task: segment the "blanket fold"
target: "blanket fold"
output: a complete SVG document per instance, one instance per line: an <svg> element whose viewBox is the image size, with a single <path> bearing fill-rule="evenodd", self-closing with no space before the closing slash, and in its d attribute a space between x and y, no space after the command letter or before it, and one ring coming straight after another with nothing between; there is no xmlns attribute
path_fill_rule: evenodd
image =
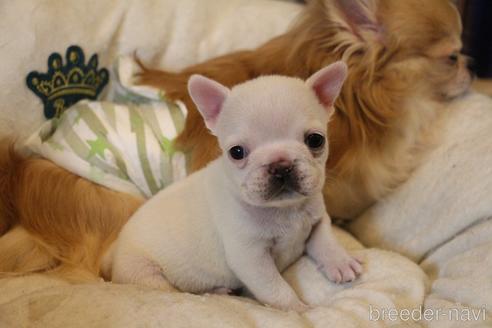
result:
<svg viewBox="0 0 492 328"><path fill-rule="evenodd" d="M38 275L0 280L0 327L180 327L263 327L267 328L304 327L380 327L406 323L411 328L415 323L383 319L381 313L383 309L394 309L417 308L423 303L426 287L426 276L418 266L396 253L374 249L364 249L355 239L339 229L334 230L346 247L363 259L365 271L361 277L351 284L337 285L330 282L317 269L313 261L306 257L301 258L284 273L285 278L312 308L303 314L280 311L260 305L249 298L213 295L200 296L183 293L167 293L137 286L112 284L103 282L83 285L73 285L47 277Z"/></svg>

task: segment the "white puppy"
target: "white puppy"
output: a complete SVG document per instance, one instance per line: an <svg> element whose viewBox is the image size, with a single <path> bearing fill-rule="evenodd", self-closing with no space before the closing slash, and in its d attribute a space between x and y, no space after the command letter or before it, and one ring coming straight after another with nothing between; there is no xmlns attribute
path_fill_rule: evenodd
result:
<svg viewBox="0 0 492 328"><path fill-rule="evenodd" d="M338 62L321 70L304 82L300 79L276 76L261 77L229 89L202 76L192 76L189 82L189 91L208 127L219 141L224 154L204 169L158 193L139 209L124 227L115 246L112 267L113 282L139 284L167 290L176 288L182 291L197 293L246 287L259 301L284 310L303 310L305 306L279 273L302 255L305 250L316 262L329 279L338 282L352 281L362 270L360 263L349 255L333 236L330 219L325 209L321 191L325 178L325 164L328 155L327 124L347 72L346 64Z"/></svg>

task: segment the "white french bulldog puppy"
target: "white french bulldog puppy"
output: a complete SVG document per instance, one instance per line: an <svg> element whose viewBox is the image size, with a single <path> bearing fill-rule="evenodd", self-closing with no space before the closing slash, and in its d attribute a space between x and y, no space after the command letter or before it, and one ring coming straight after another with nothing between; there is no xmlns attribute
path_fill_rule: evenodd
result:
<svg viewBox="0 0 492 328"><path fill-rule="evenodd" d="M229 89L216 82L199 75L191 76L188 86L190 94L212 133L218 138L223 154L204 169L161 191L140 208L123 228L114 248L112 267L112 281L119 283L132 283L168 290L176 288L182 291L196 293L230 290L244 286L260 301L279 309L303 311L306 307L280 273L296 260L306 251L329 279L338 283L352 281L363 271L360 262L349 255L332 235L330 218L326 211L321 191L325 180L325 163L328 157L327 124L333 110L333 104L347 75L347 66L342 62L337 62L317 72L305 82L299 79L279 76L261 77Z"/></svg>

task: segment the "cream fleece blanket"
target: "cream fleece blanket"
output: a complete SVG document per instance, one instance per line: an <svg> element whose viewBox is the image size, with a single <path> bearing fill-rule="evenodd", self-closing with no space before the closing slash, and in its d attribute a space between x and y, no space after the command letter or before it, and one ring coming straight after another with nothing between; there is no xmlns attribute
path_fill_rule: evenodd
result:
<svg viewBox="0 0 492 328"><path fill-rule="evenodd" d="M425 323L430 327L492 327L492 219L492 132L492 98L477 94L472 94L452 104L448 110L447 120L441 125L442 135L439 144L429 155L408 181L385 200L376 205L351 226L351 231L366 245L394 250L418 262L430 278L432 288L425 301L425 307L433 310L442 309L451 313L448 317L444 315ZM467 319L467 309L480 314L469 320L456 320L457 314Z"/></svg>
<svg viewBox="0 0 492 328"><path fill-rule="evenodd" d="M365 273L353 284L335 285L322 276L310 259L303 257L283 274L297 292L313 308L302 315L292 312L287 313L262 306L246 298L212 295L171 294L135 286L100 283L72 286L60 281L39 276L0 280L0 327L160 327L184 327L188 328L219 327L263 327L267 328L308 327L378 327L400 325L411 327L416 325L409 321L377 320L381 317L375 313L376 309L417 309L424 301L426 277L417 265L397 254L375 249L365 249L349 235L340 230L336 230L344 245L363 259Z"/></svg>

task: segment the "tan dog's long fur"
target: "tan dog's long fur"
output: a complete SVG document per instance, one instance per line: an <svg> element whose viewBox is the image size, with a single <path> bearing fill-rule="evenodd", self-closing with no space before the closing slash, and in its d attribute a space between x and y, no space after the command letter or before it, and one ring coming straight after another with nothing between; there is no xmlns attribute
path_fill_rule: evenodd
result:
<svg viewBox="0 0 492 328"><path fill-rule="evenodd" d="M305 78L321 67L340 59L345 60L349 66L349 76L336 105L337 110L330 126L330 158L327 165L328 173L325 190L325 198L330 214L339 218L353 218L403 180L416 163L415 153L418 149L426 128L438 110L438 101L441 96L453 97L455 80L466 79L465 59L461 56L454 66L446 63L447 57L461 48L460 39L461 27L457 11L448 0L374 1L358 1L367 5L356 6L357 1L321 1L313 0L295 26L287 33L274 39L258 49L231 54L188 68L178 74L146 69L142 75L142 83L162 88L170 98L183 100L190 110L185 129L177 142L192 154L190 170L199 169L216 157L219 151L214 137L209 134L186 92L186 83L190 75L197 73L213 78L228 86L265 74L282 74ZM355 22L361 12L368 13L364 20ZM356 18L345 17L351 14Z"/></svg>
<svg viewBox="0 0 492 328"><path fill-rule="evenodd" d="M342 58L349 65L349 77L336 104L336 111L330 126L330 159L327 165L327 179L324 193L330 215L341 218L352 218L403 180L418 162L417 152L438 111L439 103L465 91L470 81L463 56L451 57L462 47L459 38L461 30L458 14L448 0L323 0L311 0L296 24L285 34L270 41L256 50L236 52L189 68L178 74L144 69L142 83L162 88L170 98L183 100L189 109L185 130L179 137L179 145L191 153L191 168L195 171L219 155L216 139L209 134L187 93L186 86L189 76L197 72L230 86L260 75L281 74L305 78L322 67ZM0 220L0 233L8 231L0 240L0 272L31 272L52 268L66 278L78 281L96 277L103 252L142 200L98 186L72 174L46 160L23 157L4 148L0 162L1 213Z"/></svg>
<svg viewBox="0 0 492 328"><path fill-rule="evenodd" d="M99 275L101 255L115 238L121 227L141 204L143 200L96 185L73 174L44 159L24 157L15 152L9 141L3 141L1 148L0 172L1 208L0 233L12 228L0 238L0 272L7 272L11 274L43 271L49 269L68 280L81 281L94 279Z"/></svg>

